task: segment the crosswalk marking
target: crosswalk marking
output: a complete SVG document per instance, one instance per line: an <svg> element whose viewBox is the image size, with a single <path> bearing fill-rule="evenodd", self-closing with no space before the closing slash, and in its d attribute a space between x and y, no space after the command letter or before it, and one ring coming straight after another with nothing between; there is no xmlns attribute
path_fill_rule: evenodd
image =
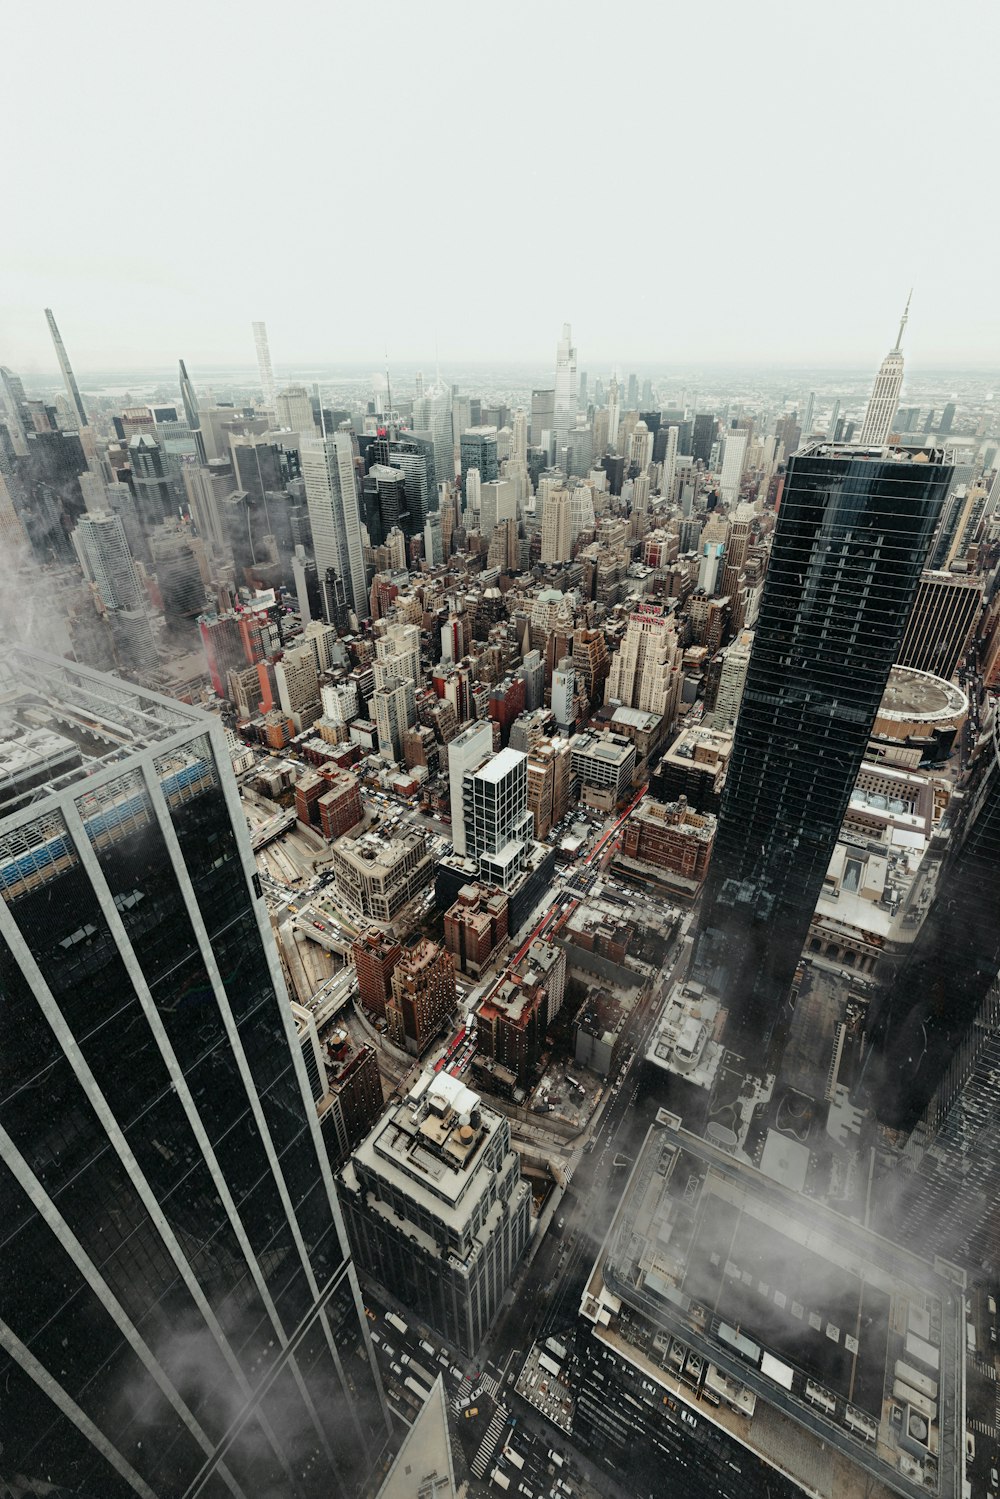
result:
<svg viewBox="0 0 1000 1499"><path fill-rule="evenodd" d="M502 1432L509 1418L509 1413L505 1406L498 1405L490 1422L472 1466L472 1474L479 1479L483 1477L497 1447Z"/></svg>

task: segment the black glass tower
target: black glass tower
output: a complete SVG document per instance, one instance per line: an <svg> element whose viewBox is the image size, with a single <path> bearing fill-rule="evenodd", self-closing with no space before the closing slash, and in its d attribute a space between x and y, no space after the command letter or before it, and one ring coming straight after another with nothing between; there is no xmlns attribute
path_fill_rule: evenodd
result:
<svg viewBox="0 0 1000 1499"><path fill-rule="evenodd" d="M728 1041L749 1058L764 1058L782 1013L868 738L903 632L951 472L939 452L928 449L866 449L820 444L791 460L787 473L705 893L695 964L721 995L729 1013Z"/></svg>
<svg viewBox="0 0 1000 1499"><path fill-rule="evenodd" d="M325 1153L321 1141L220 726L195 710L53 658L13 649L0 666L5 738L0 747L0 1265L0 1490L20 1496L66 1493L100 1499L256 1499L272 1495L333 1499L364 1493L387 1441L387 1419Z"/></svg>

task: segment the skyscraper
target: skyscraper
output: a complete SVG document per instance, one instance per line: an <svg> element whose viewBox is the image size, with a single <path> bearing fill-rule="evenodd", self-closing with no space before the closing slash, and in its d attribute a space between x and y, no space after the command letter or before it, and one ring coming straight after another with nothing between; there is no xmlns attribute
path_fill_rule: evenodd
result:
<svg viewBox="0 0 1000 1499"><path fill-rule="evenodd" d="M903 380L904 367L901 349L901 341L908 317L909 297L902 317L896 342L883 361L876 379L866 412L860 436L861 446L880 446L888 440L896 413Z"/></svg>
<svg viewBox="0 0 1000 1499"><path fill-rule="evenodd" d="M553 408L554 412L554 430L559 440L565 442L565 435L575 424L578 397L577 374L577 350L572 344L571 324L563 324L562 336L557 345Z"/></svg>
<svg viewBox="0 0 1000 1499"><path fill-rule="evenodd" d="M329 567L333 567L344 584L348 601L360 620L369 614L359 506L354 466L353 440L349 432L339 432L330 437L302 440L301 464L318 571L322 577Z"/></svg>
<svg viewBox="0 0 1000 1499"><path fill-rule="evenodd" d="M969 647L983 604L982 583L977 575L925 570L921 576L913 608L909 616L898 659L900 665L935 674L948 680L953 676Z"/></svg>
<svg viewBox="0 0 1000 1499"><path fill-rule="evenodd" d="M745 465L748 439L749 434L746 429L730 429L725 432L720 480L720 491L723 501L730 505L735 504L739 497L741 481Z"/></svg>
<svg viewBox="0 0 1000 1499"><path fill-rule="evenodd" d="M275 382L271 362L266 326L264 321L254 321L252 325L264 403L268 407L275 409Z"/></svg>
<svg viewBox="0 0 1000 1499"><path fill-rule="evenodd" d="M704 900L696 960L729 1009L732 1043L753 1056L763 1056L786 998L881 697L898 648L951 471L936 452L918 449L868 451L821 444L790 460L719 820L719 830Z"/></svg>
<svg viewBox="0 0 1000 1499"><path fill-rule="evenodd" d="M45 314L68 396L78 418L81 430L88 427L89 423L77 382L70 363L67 352L51 309L45 308Z"/></svg>
<svg viewBox="0 0 1000 1499"><path fill-rule="evenodd" d="M156 646L123 523L119 516L107 511L93 511L81 516L72 537L84 576L95 586L105 607L114 643L116 660L123 671L144 675L154 670L158 661Z"/></svg>
<svg viewBox="0 0 1000 1499"><path fill-rule="evenodd" d="M201 428L200 411L197 397L186 369L185 360L179 359L179 380L183 404L188 426L195 440L197 457L199 465L206 465L207 459L204 438Z"/></svg>
<svg viewBox="0 0 1000 1499"><path fill-rule="evenodd" d="M324 1149L221 728L198 711L53 658L14 649L0 666L8 730L0 838L0 970L4 997L2 1354L3 1474L17 1492L63 1491L103 1499L251 1496L279 1491L303 1499L355 1495L385 1445L388 1426ZM54 706L44 728L35 721L39 695Z"/></svg>

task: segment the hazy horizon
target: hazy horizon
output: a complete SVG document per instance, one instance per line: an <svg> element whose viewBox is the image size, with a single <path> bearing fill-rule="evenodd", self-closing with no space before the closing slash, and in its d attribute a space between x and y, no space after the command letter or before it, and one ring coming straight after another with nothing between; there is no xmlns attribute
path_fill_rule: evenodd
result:
<svg viewBox="0 0 1000 1499"><path fill-rule="evenodd" d="M189 368L253 364L252 320L266 320L276 370L330 361L433 367L485 358L551 367L562 322L572 322L581 370L660 364L875 368L893 342L909 288L915 291L903 351L921 369L990 367L1000 355L1000 311L993 293L1000 212L991 169L1000 110L995 89L970 90L968 59L997 55L1000 11L976 0L941 11L924 0L899 9L846 0L835 12L774 0L710 10L636 7L618 17L598 5L537 7L515 0L501 11L478 12L445 0L419 10L390 0L376 14L300 3L276 26L247 13L177 1L167 17L144 17L120 0L100 0L83 10L14 9L4 21L13 68L5 106L24 134L25 149L7 153L0 361L28 375L53 368L43 308L52 307L77 373L187 360Z"/></svg>

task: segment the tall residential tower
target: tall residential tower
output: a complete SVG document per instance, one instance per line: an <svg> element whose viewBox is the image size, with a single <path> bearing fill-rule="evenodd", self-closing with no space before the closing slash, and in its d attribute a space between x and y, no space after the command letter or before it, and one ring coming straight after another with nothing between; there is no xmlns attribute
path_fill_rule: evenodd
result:
<svg viewBox="0 0 1000 1499"><path fill-rule="evenodd" d="M76 412L81 429L87 428L89 423L80 392L66 349L51 309L45 308L45 314L65 386L71 402Z"/></svg>

